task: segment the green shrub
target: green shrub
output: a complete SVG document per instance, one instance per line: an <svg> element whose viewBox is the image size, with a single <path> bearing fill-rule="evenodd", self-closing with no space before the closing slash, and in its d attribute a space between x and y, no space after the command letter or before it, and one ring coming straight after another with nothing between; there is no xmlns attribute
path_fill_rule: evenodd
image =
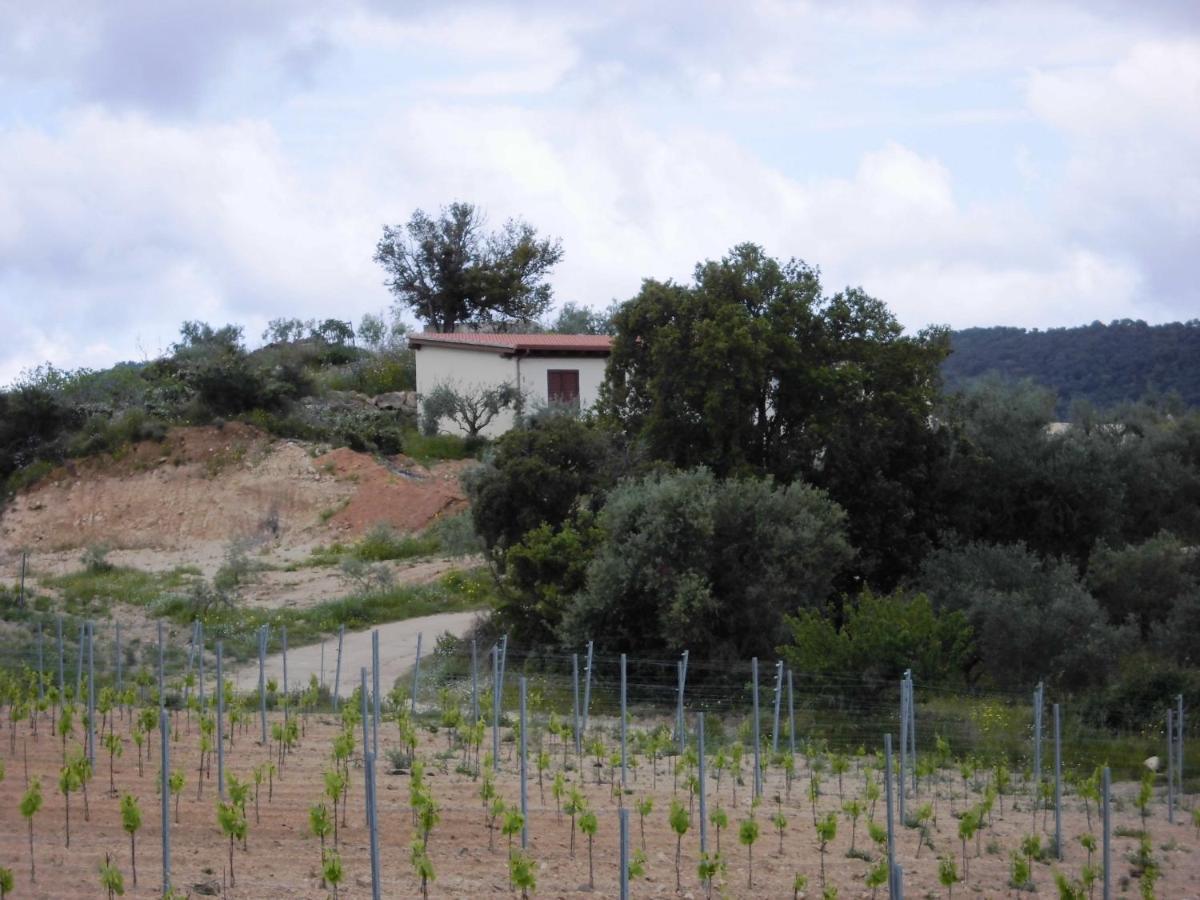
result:
<svg viewBox="0 0 1200 900"><path fill-rule="evenodd" d="M425 532L438 541L440 553L449 556L461 556L481 552L483 548L482 541L474 530L474 524L468 511L438 518Z"/></svg>
<svg viewBox="0 0 1200 900"><path fill-rule="evenodd" d="M376 562L432 555L440 550L440 543L436 537L430 534L402 535L386 524L380 524L371 529L352 550L354 557L365 562Z"/></svg>
<svg viewBox="0 0 1200 900"><path fill-rule="evenodd" d="M785 660L799 671L818 673L841 687L847 684L845 673L855 672L863 691L875 692L878 682L898 678L910 667L920 681L941 684L960 679L975 658L971 629L961 611L935 612L925 595L877 595L868 590L843 602L839 625L822 610L802 610L786 618L793 642L782 649Z"/></svg>
<svg viewBox="0 0 1200 900"><path fill-rule="evenodd" d="M391 392L415 390L415 358L411 351L395 351L377 355L373 354L327 374L323 380L324 386L331 390L354 391L371 396Z"/></svg>
<svg viewBox="0 0 1200 900"><path fill-rule="evenodd" d="M86 572L90 574L99 574L111 572L114 568L113 564L107 560L109 548L106 544L98 543L89 546L82 555L81 562Z"/></svg>
<svg viewBox="0 0 1200 900"><path fill-rule="evenodd" d="M49 474L55 467L53 463L45 460L37 460L11 473L5 481L0 495L11 495L30 487L36 484Z"/></svg>
<svg viewBox="0 0 1200 900"><path fill-rule="evenodd" d="M125 446L143 441L161 441L166 437L167 427L164 422L150 415L142 408L125 409L116 419L107 414L100 414L90 417L79 430L72 435L67 444L67 454L76 457L84 457L100 453L115 452Z"/></svg>

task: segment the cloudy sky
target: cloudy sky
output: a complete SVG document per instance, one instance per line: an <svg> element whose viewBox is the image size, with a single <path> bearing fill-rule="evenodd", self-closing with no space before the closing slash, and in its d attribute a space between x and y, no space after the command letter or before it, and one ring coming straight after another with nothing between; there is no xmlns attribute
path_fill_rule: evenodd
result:
<svg viewBox="0 0 1200 900"><path fill-rule="evenodd" d="M695 263L748 240L820 266L828 289L857 284L889 303L906 326L1007 324L1043 328L1119 318L1170 321L1200 317L1200 5L1194 2L982 3L929 0L908 3L688 2L337 3L264 0L0 0L0 385L40 362L89 367L154 356L172 342L183 319L242 323L252 339L276 316L357 318L390 305L372 254L382 226L460 198L481 205L495 225L517 215L564 242L565 258L552 277L557 298L598 306L633 295L644 277L687 279Z"/></svg>

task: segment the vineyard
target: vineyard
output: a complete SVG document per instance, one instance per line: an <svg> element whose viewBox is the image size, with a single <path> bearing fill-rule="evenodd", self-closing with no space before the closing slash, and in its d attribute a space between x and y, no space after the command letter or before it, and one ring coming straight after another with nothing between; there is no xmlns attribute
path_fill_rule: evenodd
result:
<svg viewBox="0 0 1200 900"><path fill-rule="evenodd" d="M1200 897L1200 808L1190 787L1195 764L1181 703L1165 708L1159 733L1115 735L1098 732L1032 685L1028 695L946 694L908 681L853 688L820 682L777 665L710 665L694 660L636 660L598 654L522 656L513 648L439 638L396 684L378 684L371 670L343 671L334 637L314 669L287 666L283 635L165 635L162 643L119 647L115 633L101 640L86 626L61 640L52 628L3 676L5 735L0 744L0 893L12 897L93 898L120 884L126 896L161 897L166 876L174 896L319 897L622 896L624 872L629 896L753 897L1018 896L1025 891L1069 898L1103 896L1106 873L1112 896ZM268 652L283 655L282 678L266 676ZM170 755L166 802L161 794L163 749ZM164 874L164 819L169 828L169 874Z"/></svg>

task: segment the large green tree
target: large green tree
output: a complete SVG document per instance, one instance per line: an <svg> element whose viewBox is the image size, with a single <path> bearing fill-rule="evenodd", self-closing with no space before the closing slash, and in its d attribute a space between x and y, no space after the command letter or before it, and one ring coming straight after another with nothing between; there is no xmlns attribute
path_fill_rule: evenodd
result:
<svg viewBox="0 0 1200 900"><path fill-rule="evenodd" d="M533 321L550 309L551 287L544 281L550 269L562 258L561 242L556 239L540 239L532 226L519 220L509 220L497 231L487 233L484 214L473 204L457 202L441 209L436 218L418 208L405 226L385 226L374 257L387 271L386 287L395 295L398 307L410 309L427 327L439 332L451 332L462 325L486 325L502 327L514 321Z"/></svg>
<svg viewBox="0 0 1200 900"><path fill-rule="evenodd" d="M590 506L599 507L603 493L635 464L614 434L565 414L553 414L531 418L525 426L511 430L496 441L495 451L487 463L472 472L467 482L474 526L497 567L503 569L507 550L522 540L523 535L545 524L555 531L570 519L583 498L590 498Z"/></svg>
<svg viewBox="0 0 1200 900"><path fill-rule="evenodd" d="M605 410L645 443L652 455L681 467L705 465L719 475L770 474L784 481L803 479L826 488L849 514L851 542L860 550L860 572L886 585L913 567L939 526L932 510L947 439L930 417L939 384L939 365L949 350L945 330L932 329L909 337L883 303L855 288L826 297L817 271L800 261L779 262L754 245L744 243L723 259L698 264L691 285L646 280L639 294L615 312L616 331L605 396Z"/></svg>

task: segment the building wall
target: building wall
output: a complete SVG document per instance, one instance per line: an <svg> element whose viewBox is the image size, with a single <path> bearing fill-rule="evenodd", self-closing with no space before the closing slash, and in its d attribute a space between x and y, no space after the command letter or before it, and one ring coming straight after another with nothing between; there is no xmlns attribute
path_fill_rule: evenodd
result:
<svg viewBox="0 0 1200 900"><path fill-rule="evenodd" d="M607 359L603 357L523 357L520 362L521 387L526 392L526 404L529 409L535 409L547 403L548 375L549 370L579 370L580 407L585 410L595 405L598 399L600 387L604 379Z"/></svg>
<svg viewBox="0 0 1200 900"><path fill-rule="evenodd" d="M526 394L527 409L535 409L547 403L548 371L553 370L579 370L580 405L583 410L592 407L598 399L607 361L605 357L540 357L532 356L505 358L496 353L454 348L425 346L416 351L416 386L418 394L424 396L442 382L463 390L497 386L505 382L518 384ZM494 438L510 429L514 422L513 410L504 410L482 431L485 436ZM441 423L442 430L452 433L464 433L455 423L445 418Z"/></svg>
<svg viewBox="0 0 1200 900"><path fill-rule="evenodd" d="M440 384L445 383L459 390L469 390L484 387L494 387L507 382L515 384L517 380L515 360L492 352L425 346L415 352L417 393L423 397ZM495 437L512 428L514 415L512 410L504 410L483 430L483 435ZM441 429L450 433L465 434L452 420L442 419Z"/></svg>

